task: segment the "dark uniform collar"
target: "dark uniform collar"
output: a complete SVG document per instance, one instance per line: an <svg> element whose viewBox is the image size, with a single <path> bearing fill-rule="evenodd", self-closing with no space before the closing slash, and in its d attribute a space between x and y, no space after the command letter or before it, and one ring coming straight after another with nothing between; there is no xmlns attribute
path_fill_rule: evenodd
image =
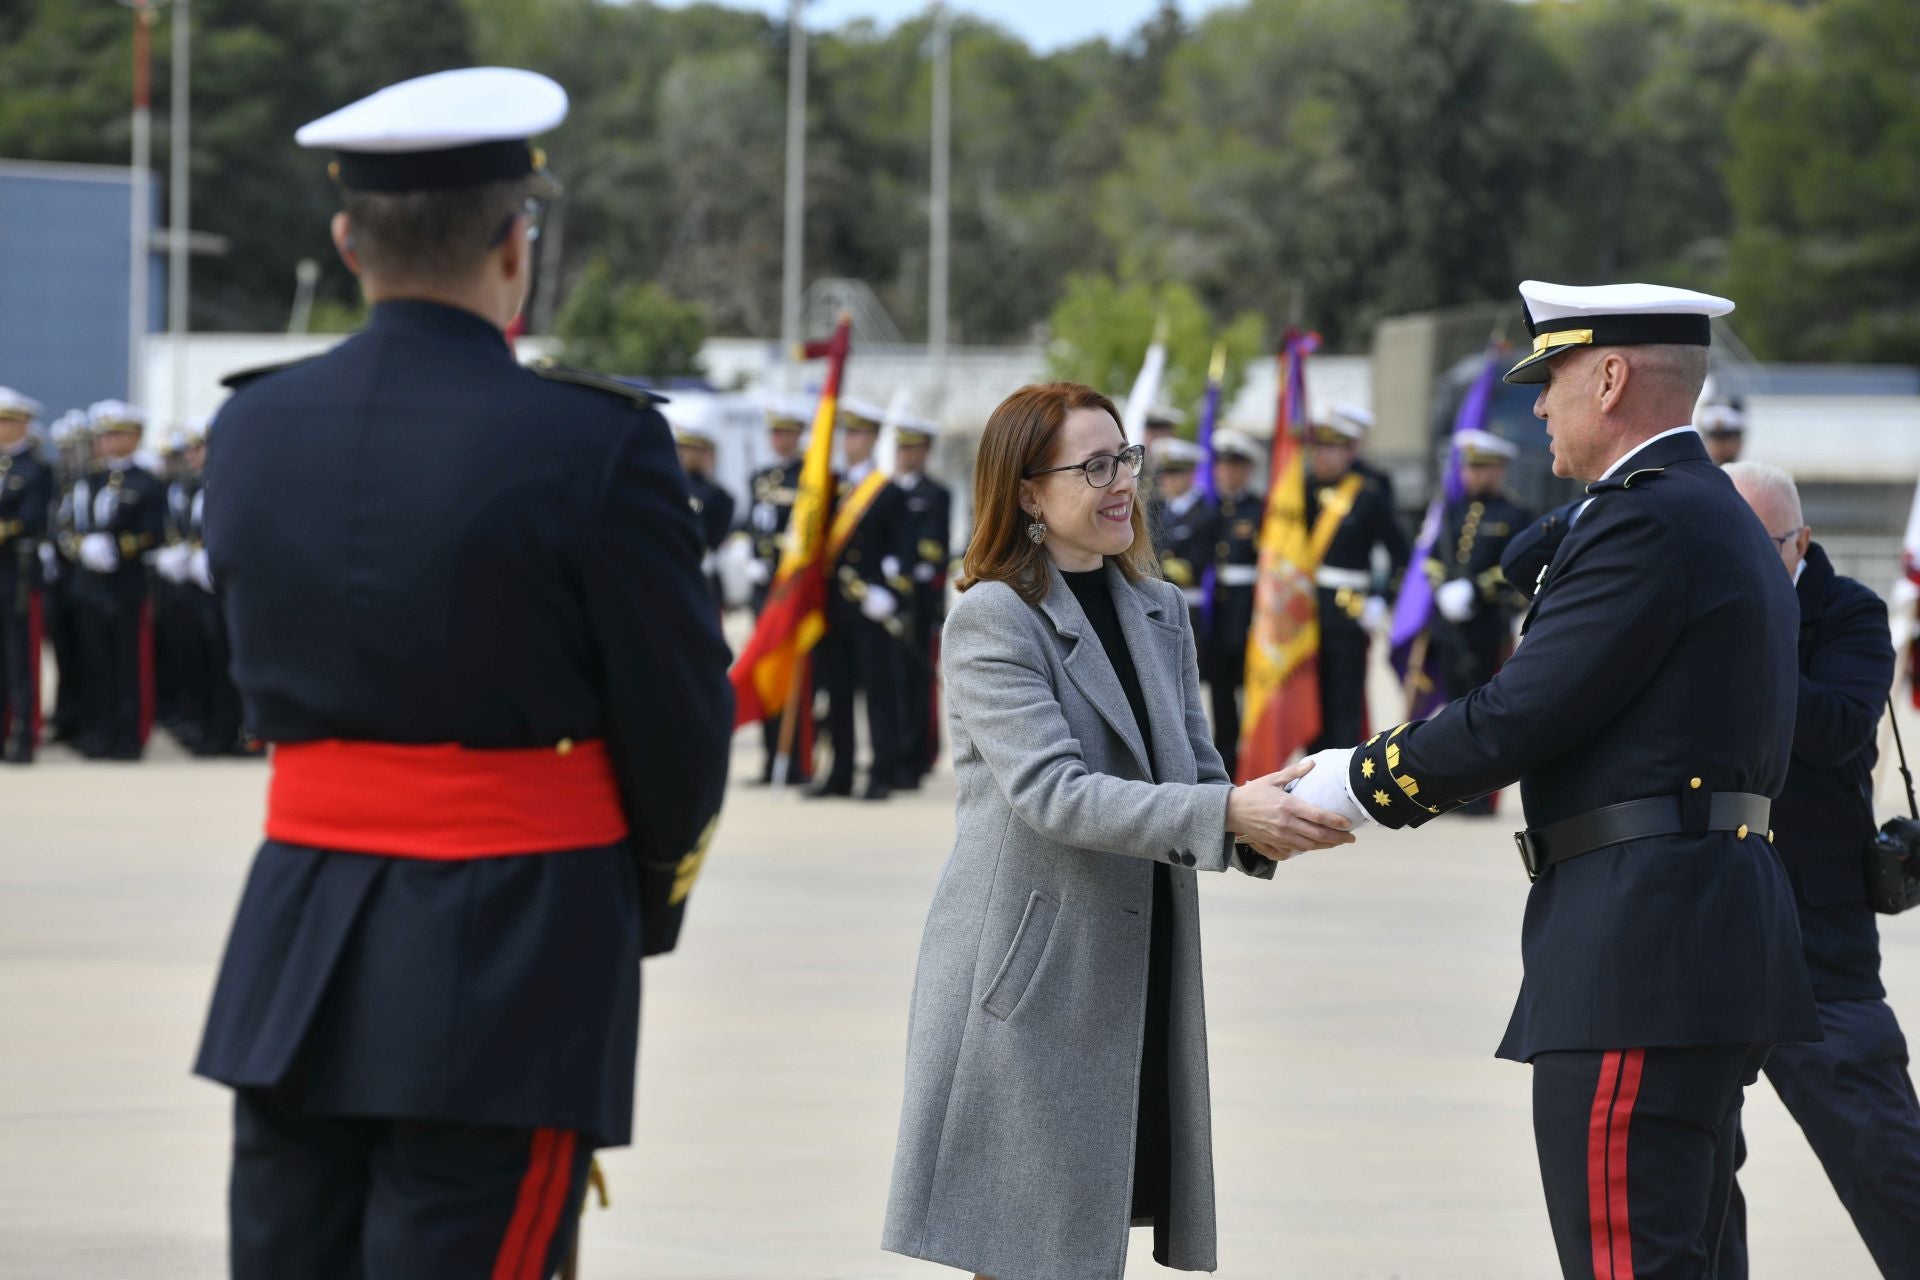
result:
<svg viewBox="0 0 1920 1280"><path fill-rule="evenodd" d="M502 354L511 358L512 353L503 332L490 321L472 311L438 302L418 299L392 299L379 302L372 307L366 332L380 334L423 333L469 340L484 339L498 346Z"/></svg>
<svg viewBox="0 0 1920 1280"><path fill-rule="evenodd" d="M1650 440L1628 454L1606 479L1585 485L1585 492L1591 496L1618 489L1631 488L1636 479L1660 472L1670 466L1695 462L1711 464L1702 439L1697 431L1685 430Z"/></svg>
<svg viewBox="0 0 1920 1280"><path fill-rule="evenodd" d="M1818 542L1811 542L1795 588L1800 602L1803 623L1811 620L1821 612L1837 575L1827 554Z"/></svg>

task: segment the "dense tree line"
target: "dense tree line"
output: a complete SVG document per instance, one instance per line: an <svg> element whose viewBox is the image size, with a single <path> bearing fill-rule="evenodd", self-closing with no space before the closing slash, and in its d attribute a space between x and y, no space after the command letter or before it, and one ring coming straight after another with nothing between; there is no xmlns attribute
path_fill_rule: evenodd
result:
<svg viewBox="0 0 1920 1280"><path fill-rule="evenodd" d="M1510 296L1515 278L1652 279L1732 291L1742 331L1763 356L1920 362L1920 31L1907 0L1600 0L1521 5L1502 0L1252 0L1187 23L1170 5L1129 39L1037 52L999 28L962 17L954 28L953 334L966 343L1031 339L1077 276L1190 289L1220 326L1251 313L1271 332L1300 321L1357 350L1380 315ZM196 265L195 324L211 328L274 328L283 322L299 258L322 262L324 294L343 304L353 295L324 238L332 201L321 160L290 145L296 125L386 80L458 64L495 61L547 70L570 89L576 110L547 146L565 184L559 285L571 290L594 262L699 305L714 333L770 335L778 330L787 35L783 22L711 4L669 9L586 0L195 0L194 222L233 239L234 252ZM887 28L856 22L810 40L807 275L866 279L910 337L924 333L930 69L926 19ZM88 0L18 0L0 10L0 156L124 164L128 143L129 23L125 7ZM165 165L165 17L156 38L156 161Z"/></svg>

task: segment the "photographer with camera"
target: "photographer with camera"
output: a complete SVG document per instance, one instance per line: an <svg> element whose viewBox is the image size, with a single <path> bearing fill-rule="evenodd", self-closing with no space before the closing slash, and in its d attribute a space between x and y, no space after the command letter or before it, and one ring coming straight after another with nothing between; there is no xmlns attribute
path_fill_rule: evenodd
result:
<svg viewBox="0 0 1920 1280"><path fill-rule="evenodd" d="M1885 604L1867 586L1838 574L1808 528L1794 481L1777 467L1735 461L1724 470L1761 521L1795 583L1800 609L1798 701L1790 772L1772 811L1773 839L1795 887L1805 951L1825 1040L1776 1046L1764 1072L1813 1147L1879 1269L1887 1276L1920 1276L1920 1109L1907 1069L1908 1049L1879 977L1880 949L1873 902L1869 900L1869 854L1876 842L1872 773L1876 761L1878 723L1894 675L1894 655ZM1745 1276L1745 1215L1737 1183L1721 1252L1721 1277Z"/></svg>

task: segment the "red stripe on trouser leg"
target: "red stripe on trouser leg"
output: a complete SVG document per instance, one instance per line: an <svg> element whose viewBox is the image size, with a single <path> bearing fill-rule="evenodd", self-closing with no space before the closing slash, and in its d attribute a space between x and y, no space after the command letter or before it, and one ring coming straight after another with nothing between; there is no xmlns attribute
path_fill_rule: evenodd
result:
<svg viewBox="0 0 1920 1280"><path fill-rule="evenodd" d="M1628 1205L1628 1131L1644 1064L1644 1050L1626 1051L1621 1061L1619 1086L1609 1122L1608 1157L1608 1214L1612 1229L1612 1280L1633 1280L1632 1246Z"/></svg>
<svg viewBox="0 0 1920 1280"><path fill-rule="evenodd" d="M528 1166L519 1188L514 1210L493 1268L491 1280L517 1280L522 1274L521 1261L541 1210L547 1187L555 1175L554 1154L559 1134L551 1129L537 1129L532 1135Z"/></svg>
<svg viewBox="0 0 1920 1280"><path fill-rule="evenodd" d="M39 742L43 724L41 692L42 670L42 650L44 630L43 600L40 593L32 591L29 595L27 652L28 658L28 743L30 748Z"/></svg>
<svg viewBox="0 0 1920 1280"><path fill-rule="evenodd" d="M1608 1121L1618 1084L1621 1054L1610 1050L1603 1055L1589 1122L1588 1169L1590 1236L1595 1280L1613 1280L1611 1236L1609 1214L1608 1143Z"/></svg>
<svg viewBox="0 0 1920 1280"><path fill-rule="evenodd" d="M549 1180L525 1250L524 1263L519 1275L520 1280L545 1280L545 1261L549 1253L571 1189L572 1168L577 1136L569 1130L556 1133L553 1176Z"/></svg>

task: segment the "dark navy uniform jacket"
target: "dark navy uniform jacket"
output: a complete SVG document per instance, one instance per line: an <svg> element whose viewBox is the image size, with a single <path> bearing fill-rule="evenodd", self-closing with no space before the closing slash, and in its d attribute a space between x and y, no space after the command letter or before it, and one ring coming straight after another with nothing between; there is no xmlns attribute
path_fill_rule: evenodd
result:
<svg viewBox="0 0 1920 1280"><path fill-rule="evenodd" d="M1864 584L1836 574L1824 550L1811 544L1796 589L1800 604L1798 699L1790 770L1773 814L1777 846L1798 894L1807 956L1817 996L1823 999L1875 998L1885 994L1878 977L1878 938L1874 918L1866 902L1865 851L1876 832L1872 777L1877 758L1877 729L1894 676L1895 660L1885 603Z"/></svg>
<svg viewBox="0 0 1920 1280"><path fill-rule="evenodd" d="M1190 607L1198 609L1200 602L1200 590L1206 566L1213 561L1220 538L1221 517L1217 505L1196 490L1185 496L1185 505L1180 508L1156 495L1149 504L1148 525L1165 577L1186 594Z"/></svg>
<svg viewBox="0 0 1920 1280"><path fill-rule="evenodd" d="M905 571L917 585L916 595L926 604L936 602L944 596L944 586L951 558L952 495L949 488L922 472L909 484L897 478L895 485L903 494L902 544L898 556Z"/></svg>
<svg viewBox="0 0 1920 1280"><path fill-rule="evenodd" d="M428 302L381 302L365 330L320 358L246 381L222 410L212 435L207 481L207 548L227 612L235 675L252 733L274 744L334 739L552 749L565 740L606 740L631 828L630 840L603 848L448 862L344 853L267 841L257 855L233 929L196 1070L236 1086L275 1086L314 1111L583 1130L598 1144L626 1142L630 1131L641 956L671 948L681 920L669 892L720 809L732 715L726 650L700 575L700 534L667 425L643 395L547 379L518 365L499 330L474 314Z"/></svg>
<svg viewBox="0 0 1920 1280"><path fill-rule="evenodd" d="M16 575L24 571L30 579L37 577L37 563L32 558L34 545L48 534L55 488L53 469L28 446L17 453L0 452L0 584L11 585L17 581ZM11 595L0 598L0 615L13 606Z"/></svg>
<svg viewBox="0 0 1920 1280"><path fill-rule="evenodd" d="M1388 827L1414 826L1519 778L1528 826L1539 827L1626 800L1675 795L1702 830L1636 840L1585 854L1547 870L1530 892L1523 933L1524 982L1499 1055L1524 1061L1543 1051L1786 1042L1820 1039L1787 872L1765 832L1706 832L1705 809L1715 791L1782 794L1794 736L1798 610L1792 587L1761 525L1691 432L1650 442L1610 479L1588 486L1594 498L1559 545L1516 650L1495 678L1426 721L1400 725L1353 753L1349 783L1368 813Z"/></svg>
<svg viewBox="0 0 1920 1280"><path fill-rule="evenodd" d="M1236 655L1244 652L1254 618L1255 588L1250 571L1259 564L1258 540L1265 513L1265 495L1252 489L1237 495L1222 495L1217 502L1218 522L1214 526L1216 538L1212 560L1215 571L1212 634L1204 639L1214 651L1226 655L1230 664L1221 674L1237 685L1244 675ZM1196 563L1195 570L1204 572L1204 565Z"/></svg>
<svg viewBox="0 0 1920 1280"><path fill-rule="evenodd" d="M143 556L163 543L166 515L166 486L156 475L129 460L95 466L75 483L72 528L68 536L68 549L77 567L75 593L95 608L122 611L140 606L148 597L148 575ZM119 557L114 567L103 573L86 568L78 556L81 539L92 533L105 533L113 539Z"/></svg>

